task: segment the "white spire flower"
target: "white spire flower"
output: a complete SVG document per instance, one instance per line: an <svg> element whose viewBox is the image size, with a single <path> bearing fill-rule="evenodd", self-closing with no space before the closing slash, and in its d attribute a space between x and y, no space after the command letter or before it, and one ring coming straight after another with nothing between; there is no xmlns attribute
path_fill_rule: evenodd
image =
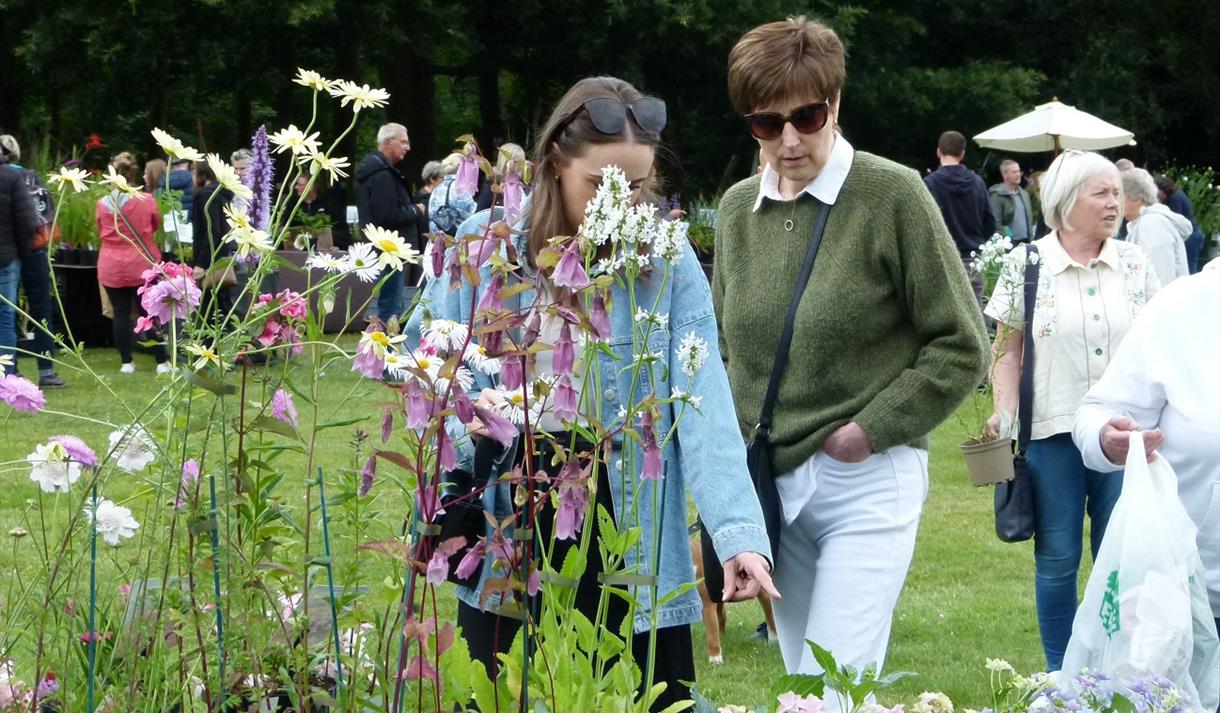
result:
<svg viewBox="0 0 1220 713"><path fill-rule="evenodd" d="M654 221L653 226L654 236L652 240L652 253L661 259L668 262L672 265L677 265L685 254L685 246L688 240L689 224L684 221L674 220L672 221Z"/></svg>
<svg viewBox="0 0 1220 713"><path fill-rule="evenodd" d="M268 140L277 146L274 152L279 153L290 150L293 155L308 155L317 153L320 146L318 139L319 131L308 135L291 123L287 128L283 129L268 136Z"/></svg>
<svg viewBox="0 0 1220 713"><path fill-rule="evenodd" d="M206 161L216 178L218 183L221 187L230 191L237 197L246 200L252 199L253 195L252 189L244 185L236 170L216 153L209 153L206 157Z"/></svg>
<svg viewBox="0 0 1220 713"><path fill-rule="evenodd" d="M135 195L140 193L142 186L134 186L130 185L125 177L115 172L113 165L107 167L108 172L102 179L103 182L111 185L114 189L129 195Z"/></svg>
<svg viewBox="0 0 1220 713"><path fill-rule="evenodd" d="M666 314L650 312L639 307L635 316L636 323L647 323L655 325L659 329L664 330L668 328L668 324L669 318Z"/></svg>
<svg viewBox="0 0 1220 713"><path fill-rule="evenodd" d="M86 180L89 174L85 169L79 168L74 168L62 167L55 173L48 174L49 183L56 188L62 189L66 187L71 187L74 192L82 192L87 190L90 182Z"/></svg>
<svg viewBox="0 0 1220 713"><path fill-rule="evenodd" d="M46 493L67 492L70 486L78 480L81 474L82 467L80 463L70 459L66 449L57 441L35 446L35 451L27 456L27 461L32 467L29 479L39 484L41 490Z"/></svg>
<svg viewBox="0 0 1220 713"><path fill-rule="evenodd" d="M346 80L337 80L326 90L333 96L340 99L342 107L352 102L354 112L358 112L365 108L379 107L387 105L390 95L386 90L378 88L372 88L367 84L362 85Z"/></svg>
<svg viewBox="0 0 1220 713"><path fill-rule="evenodd" d="M428 342L440 350L451 352L460 348L465 344L469 334L469 329L464 325L450 320L438 319L433 319L423 323L421 331L422 337Z"/></svg>
<svg viewBox="0 0 1220 713"><path fill-rule="evenodd" d="M293 81L298 84L312 89L315 91L329 91L336 82L323 78L319 73L313 70L307 70L302 68L298 68L297 76Z"/></svg>
<svg viewBox="0 0 1220 713"><path fill-rule="evenodd" d="M703 397L694 395L683 391L680 388L674 387L671 390L671 398L678 402L683 402L689 404L696 410L700 408Z"/></svg>
<svg viewBox="0 0 1220 713"><path fill-rule="evenodd" d="M115 457L117 466L124 471L131 473L139 472L155 460L155 443L149 433L141 425L133 424L112 432L109 436L109 453Z"/></svg>
<svg viewBox="0 0 1220 713"><path fill-rule="evenodd" d="M707 342L693 331L689 331L682 338L677 349L677 356L683 372L688 376L692 376L703 367L709 357L709 348Z"/></svg>
<svg viewBox="0 0 1220 713"><path fill-rule="evenodd" d="M311 174L317 174L325 170L333 181L349 175L341 169L351 166L348 160L344 157L331 157L315 151L301 158L302 163L308 163Z"/></svg>
<svg viewBox="0 0 1220 713"><path fill-rule="evenodd" d="M398 270L402 268L404 264L418 264L420 260L420 252L413 247L407 244L397 231L389 230L367 223L364 228L365 235L368 242L380 252L378 259L378 265Z"/></svg>
<svg viewBox="0 0 1220 713"><path fill-rule="evenodd" d="M346 258L347 268L354 272L361 282L373 282L379 278L381 269L372 246L367 243L362 242L351 245Z"/></svg>
<svg viewBox="0 0 1220 713"><path fill-rule="evenodd" d="M132 538L140 525L132 516L131 512L128 508L118 505L107 499L103 498L97 502L96 513L90 505L85 507L85 517L94 524L97 533L107 544L117 547L122 540Z"/></svg>
<svg viewBox="0 0 1220 713"><path fill-rule="evenodd" d="M307 269L318 269L328 273L338 273L347 271L350 267L347 260L334 254L327 252L313 253L307 258L305 265Z"/></svg>
<svg viewBox="0 0 1220 713"><path fill-rule="evenodd" d="M186 145L166 132L158 128L154 128L150 131L155 140L167 155L180 160L192 162L199 162L205 159L204 155L192 147Z"/></svg>

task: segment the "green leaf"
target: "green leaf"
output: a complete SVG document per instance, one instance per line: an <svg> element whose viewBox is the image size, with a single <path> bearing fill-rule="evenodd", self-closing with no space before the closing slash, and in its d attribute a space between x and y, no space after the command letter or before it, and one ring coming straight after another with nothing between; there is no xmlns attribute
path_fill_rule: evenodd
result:
<svg viewBox="0 0 1220 713"><path fill-rule="evenodd" d="M315 431L320 431L328 429L353 425L368 420L370 416L363 416L361 417L353 417L326 422L320 424L315 427Z"/></svg>
<svg viewBox="0 0 1220 713"><path fill-rule="evenodd" d="M237 389L236 385L223 383L194 371L184 370L184 378L188 383L217 395L233 395L237 393Z"/></svg>
<svg viewBox="0 0 1220 713"><path fill-rule="evenodd" d="M260 415L252 422L250 427L252 430L267 431L298 440L301 440L300 436L292 426L276 418L265 415Z"/></svg>
<svg viewBox="0 0 1220 713"><path fill-rule="evenodd" d="M814 695L820 698L824 698L825 685L824 674L790 674L779 678L771 687L771 698L776 697L783 693L791 691L800 696Z"/></svg>
<svg viewBox="0 0 1220 713"><path fill-rule="evenodd" d="M831 652L821 647L811 640L806 639L806 643L810 646L816 662L825 672L833 674L839 672L839 667Z"/></svg>

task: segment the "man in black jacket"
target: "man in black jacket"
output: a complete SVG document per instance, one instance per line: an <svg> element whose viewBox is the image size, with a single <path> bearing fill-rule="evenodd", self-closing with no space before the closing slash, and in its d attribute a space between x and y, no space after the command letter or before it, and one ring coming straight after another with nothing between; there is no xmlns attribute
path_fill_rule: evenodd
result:
<svg viewBox="0 0 1220 713"><path fill-rule="evenodd" d="M365 156L356 170L357 204L361 231L369 224L397 232L408 245L421 249L418 219L425 209L422 205L412 203L408 180L395 166L411 149L406 127L396 123L388 123L378 128L378 149ZM382 281L376 304L371 305L367 315L370 321L396 322L404 310L404 275L402 270L386 270L382 274ZM419 279L417 274L411 274L412 281ZM419 268L408 270L417 273Z"/></svg>
<svg viewBox="0 0 1220 713"><path fill-rule="evenodd" d="M36 207L27 190L22 173L0 164L0 356L6 356L3 373L15 373L16 321L16 312L15 308L21 272L21 260L29 255L34 235L38 225L38 217Z"/></svg>
<svg viewBox="0 0 1220 713"><path fill-rule="evenodd" d="M940 209L945 222L971 277L972 286L981 307L983 303L983 277L970 272L971 253L995 233L996 223L986 186L981 177L961 164L965 156L966 138L958 131L946 131L939 137L937 150L940 167L923 179Z"/></svg>

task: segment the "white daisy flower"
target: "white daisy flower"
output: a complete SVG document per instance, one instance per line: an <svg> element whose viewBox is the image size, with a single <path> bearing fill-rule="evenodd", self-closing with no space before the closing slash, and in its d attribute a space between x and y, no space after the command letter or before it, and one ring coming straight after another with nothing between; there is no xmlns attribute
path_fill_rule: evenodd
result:
<svg viewBox="0 0 1220 713"><path fill-rule="evenodd" d="M469 329L464 325L455 321L440 319L433 319L423 323L421 330L422 337L439 350L450 352L460 348L465 344L469 334Z"/></svg>
<svg viewBox="0 0 1220 713"><path fill-rule="evenodd" d="M131 512L128 508L117 505L108 499L103 498L98 501L95 513L90 505L85 507L85 515L94 524L97 533L108 544L112 546L118 546L122 540L132 538L140 525L132 516Z"/></svg>
<svg viewBox="0 0 1220 713"><path fill-rule="evenodd" d="M125 177L115 172L114 166L107 166L107 173L102 179L103 182L111 185L114 189L119 191L128 195L137 195L143 186L134 186L130 185Z"/></svg>
<svg viewBox="0 0 1220 713"><path fill-rule="evenodd" d="M707 342L692 330L685 334L679 344L677 354L683 372L688 376L692 376L705 365L709 354L709 348Z"/></svg>
<svg viewBox="0 0 1220 713"><path fill-rule="evenodd" d="M402 334L391 336L379 330L362 333L358 350L364 348L367 344L378 359L385 359L388 355L395 347L406 339L406 335Z"/></svg>
<svg viewBox="0 0 1220 713"><path fill-rule="evenodd" d="M351 103L354 112L358 112L365 108L379 107L387 105L390 95L386 90L379 88L372 88L367 84L362 85L346 80L337 80L326 90L333 96L340 99L341 107Z"/></svg>
<svg viewBox="0 0 1220 713"><path fill-rule="evenodd" d="M131 473L139 472L155 460L155 443L150 434L139 424L133 424L112 432L109 436L109 453L115 456L117 466L124 471Z"/></svg>
<svg viewBox="0 0 1220 713"><path fill-rule="evenodd" d="M338 273L347 271L350 267L346 259L328 252L314 253L307 258L305 265L308 269L317 269L322 270L328 273Z"/></svg>
<svg viewBox="0 0 1220 713"><path fill-rule="evenodd" d="M389 230L367 223L364 228L365 236L369 243L379 251L378 264L382 267L388 267L394 269L401 269L404 264L419 264L420 254L413 246L407 244L397 231Z"/></svg>
<svg viewBox="0 0 1220 713"><path fill-rule="evenodd" d="M307 135L291 123L287 128L283 129L268 136L268 140L277 146L274 152L279 153L290 151L294 156L301 155L316 154L320 146L318 131Z"/></svg>
<svg viewBox="0 0 1220 713"><path fill-rule="evenodd" d="M253 229L253 225L250 220L246 208L238 206L231 202L223 207L223 212L224 216L231 229Z"/></svg>
<svg viewBox="0 0 1220 713"><path fill-rule="evenodd" d="M298 84L312 89L316 91L329 91L336 82L323 78L317 71L298 68L297 76L293 81Z"/></svg>
<svg viewBox="0 0 1220 713"><path fill-rule="evenodd" d="M360 242L350 246L346 259L346 267L355 273L362 282L375 282L381 274L381 268L375 255L373 247L367 243Z"/></svg>
<svg viewBox="0 0 1220 713"><path fill-rule="evenodd" d="M57 441L35 446L35 451L27 456L27 462L31 464L30 480L38 483L42 492L50 493L57 492L67 492L70 486L80 478L82 468L80 463L70 459L66 449Z"/></svg>
<svg viewBox="0 0 1220 713"><path fill-rule="evenodd" d="M48 179L50 184L58 188L71 187L74 192L81 192L86 191L90 183L87 179L89 174L85 169L61 167L56 173L48 174Z"/></svg>
<svg viewBox="0 0 1220 713"><path fill-rule="evenodd" d="M274 247L269 236L265 231L252 228L244 228L236 227L224 236L224 241L234 243L237 247L236 252L239 257L245 258L252 252L262 254L271 251Z"/></svg>
<svg viewBox="0 0 1220 713"><path fill-rule="evenodd" d="M150 131L158 145L169 155L177 159L192 162L199 162L205 160L205 156L200 152L192 147L186 145L166 132L158 128L154 128Z"/></svg>
<svg viewBox="0 0 1220 713"><path fill-rule="evenodd" d="M206 157L206 161L216 178L218 183L221 187L230 191L237 197L246 200L252 199L253 195L252 189L242 183L241 179L236 170L216 153L209 153Z"/></svg>
<svg viewBox="0 0 1220 713"><path fill-rule="evenodd" d="M525 421L525 405L526 401L524 389L515 389L513 390L497 390L492 397L493 408L496 413L516 425L523 425Z"/></svg>
<svg viewBox="0 0 1220 713"><path fill-rule="evenodd" d="M4 368L13 366L15 362L13 356L9 354L0 354L0 370L3 370Z"/></svg>
<svg viewBox="0 0 1220 713"><path fill-rule="evenodd" d="M439 372L445 361L443 357L428 352L422 349L418 349L410 354L410 362L412 366L421 371L427 376L428 382L436 383Z"/></svg>
<svg viewBox="0 0 1220 713"><path fill-rule="evenodd" d="M391 351L386 353L383 359L385 368L390 374L394 378L401 381L414 376L408 371L408 367L412 365L411 361L409 357L398 352Z"/></svg>
<svg viewBox="0 0 1220 713"><path fill-rule="evenodd" d="M502 369L502 363L500 359L490 356L481 345L472 340L467 346L463 355L463 360L470 364L475 370L487 375L495 375L500 373Z"/></svg>
<svg viewBox="0 0 1220 713"><path fill-rule="evenodd" d="M330 176L333 183L341 177L349 176L343 169L351 165L346 157L333 157L317 152L301 157L301 164L308 163L311 174L317 174L325 170Z"/></svg>

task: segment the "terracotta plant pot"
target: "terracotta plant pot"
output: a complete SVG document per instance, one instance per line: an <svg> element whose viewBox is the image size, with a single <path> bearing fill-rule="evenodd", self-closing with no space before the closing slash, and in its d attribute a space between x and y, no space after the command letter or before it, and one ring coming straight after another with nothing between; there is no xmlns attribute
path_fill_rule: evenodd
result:
<svg viewBox="0 0 1220 713"><path fill-rule="evenodd" d="M1012 439L996 439L980 443L973 442L961 443L960 448L970 475L972 484L979 487L996 484L1010 480L1014 477L1012 454Z"/></svg>

